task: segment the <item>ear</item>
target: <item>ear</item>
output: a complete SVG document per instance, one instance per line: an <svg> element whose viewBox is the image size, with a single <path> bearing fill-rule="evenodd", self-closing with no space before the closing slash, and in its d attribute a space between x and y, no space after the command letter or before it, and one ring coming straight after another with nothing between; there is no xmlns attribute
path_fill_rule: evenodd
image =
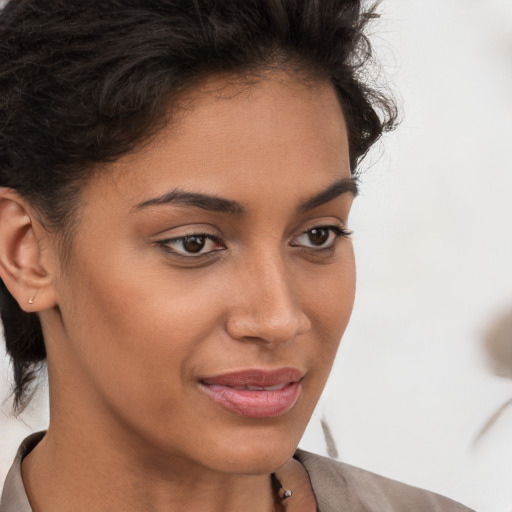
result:
<svg viewBox="0 0 512 512"><path fill-rule="evenodd" d="M56 304L56 296L53 284L51 268L51 244L49 244L49 234L39 220L30 204L13 189L3 188L0 192L0 276L12 295L25 312L35 312L53 308Z"/></svg>

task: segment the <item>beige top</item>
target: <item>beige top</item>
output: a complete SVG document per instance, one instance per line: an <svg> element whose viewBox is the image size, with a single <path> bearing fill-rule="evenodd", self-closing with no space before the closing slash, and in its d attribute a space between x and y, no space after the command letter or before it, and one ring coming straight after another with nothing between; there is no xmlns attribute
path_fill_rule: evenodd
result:
<svg viewBox="0 0 512 512"><path fill-rule="evenodd" d="M319 512L471 512L469 509L453 501L433 493L406 485L342 463L298 449L294 457L300 461L308 472L317 501ZM13 464L6 478L0 504L0 512L32 512L21 477L21 463L24 458L44 436L44 431L30 435L24 440L19 449Z"/></svg>

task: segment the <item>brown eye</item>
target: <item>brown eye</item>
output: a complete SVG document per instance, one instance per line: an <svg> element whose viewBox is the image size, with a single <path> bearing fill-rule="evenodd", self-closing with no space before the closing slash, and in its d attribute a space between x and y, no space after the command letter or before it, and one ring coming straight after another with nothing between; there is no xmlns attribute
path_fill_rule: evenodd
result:
<svg viewBox="0 0 512 512"><path fill-rule="evenodd" d="M349 237L351 232L342 227L333 225L334 226L322 226L314 227L301 233L299 236L291 240L290 244L295 247L301 247L319 250L334 248L338 239Z"/></svg>
<svg viewBox="0 0 512 512"><path fill-rule="evenodd" d="M160 241L157 243L169 252L180 256L193 258L203 256L227 248L218 237L212 235L197 233Z"/></svg>
<svg viewBox="0 0 512 512"><path fill-rule="evenodd" d="M206 242L206 237L194 235L195 236L188 236L184 237L182 242L183 248L186 252L193 253L197 253L201 251L204 247Z"/></svg>
<svg viewBox="0 0 512 512"><path fill-rule="evenodd" d="M330 230L326 228L314 228L307 232L309 240L313 246L320 246L324 244L328 241L331 234Z"/></svg>

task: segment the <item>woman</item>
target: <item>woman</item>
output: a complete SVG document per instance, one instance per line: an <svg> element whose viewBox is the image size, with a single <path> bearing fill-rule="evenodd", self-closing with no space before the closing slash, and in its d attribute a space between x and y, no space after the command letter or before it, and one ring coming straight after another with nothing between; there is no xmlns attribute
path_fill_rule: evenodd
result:
<svg viewBox="0 0 512 512"><path fill-rule="evenodd" d="M372 13L364 13L358 0L270 0L218 1L138 0L90 2L63 0L11 0L0 17L1 117L0 274L2 278L2 313L7 347L15 369L15 406L22 409L34 369L45 359L48 367L51 421L47 432L33 435L23 443L4 486L0 512L123 511L215 511L466 510L449 500L296 449L325 383L352 308L355 279L353 254L347 225L350 208L357 191L356 166L379 135L393 124L393 107L362 81L359 70L371 52L361 29Z"/></svg>

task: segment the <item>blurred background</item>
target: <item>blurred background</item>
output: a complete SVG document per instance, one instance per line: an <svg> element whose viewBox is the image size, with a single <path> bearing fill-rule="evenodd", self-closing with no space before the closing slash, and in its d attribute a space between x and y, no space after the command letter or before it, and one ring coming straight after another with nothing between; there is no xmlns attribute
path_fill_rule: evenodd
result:
<svg viewBox="0 0 512 512"><path fill-rule="evenodd" d="M353 317L344 338L330 381L303 439L303 447L451 497L483 512L510 512L512 508L512 62L512 0L384 0L381 5L382 19L372 26L373 40L384 71L401 104L403 122L395 133L388 135L363 165L360 196L356 202L351 221L358 264L358 290ZM9 389L9 362L4 352L0 355L0 485L22 438L32 431L46 428L48 417L44 375L31 407L17 420L10 416Z"/></svg>

